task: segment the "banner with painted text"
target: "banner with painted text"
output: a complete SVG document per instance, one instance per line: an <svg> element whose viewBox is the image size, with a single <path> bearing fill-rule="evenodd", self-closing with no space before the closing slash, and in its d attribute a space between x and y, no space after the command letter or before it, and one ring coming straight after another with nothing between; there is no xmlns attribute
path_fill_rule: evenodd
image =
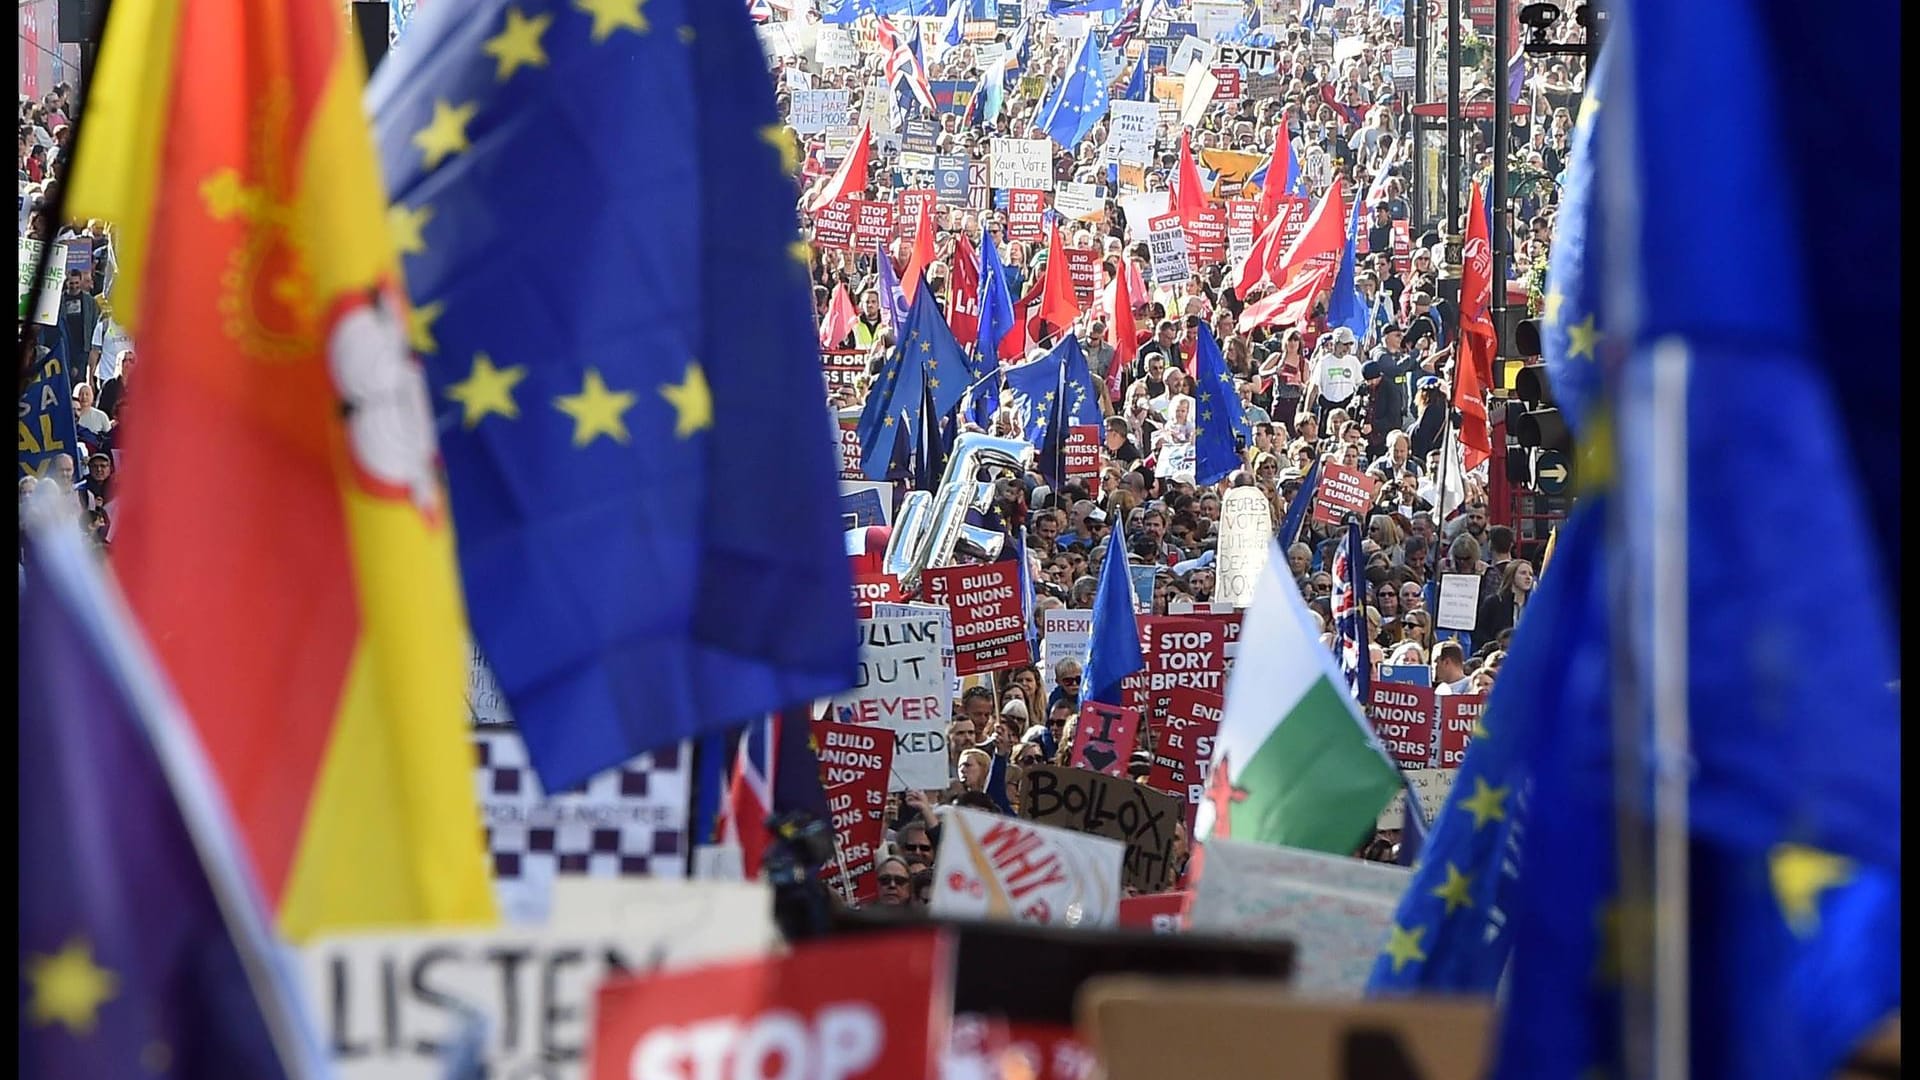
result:
<svg viewBox="0 0 1920 1080"><path fill-rule="evenodd" d="M860 669L854 687L832 699L831 717L839 723L876 725L892 730L895 740L890 790L943 788L949 775L945 736L950 688L946 681L940 656L940 622L935 616L918 614L905 616L878 616L860 620Z"/></svg>
<svg viewBox="0 0 1920 1080"><path fill-rule="evenodd" d="M1128 779L1065 766L1044 765L1027 767L1020 781L1022 816L1036 822L1117 841L1124 845L1124 883L1140 892L1155 892L1167 888L1172 879L1177 829L1184 813L1181 800Z"/></svg>
<svg viewBox="0 0 1920 1080"><path fill-rule="evenodd" d="M1111 839L961 807L943 809L930 912L933 916L1093 928L1113 926L1117 919L1126 846Z"/></svg>

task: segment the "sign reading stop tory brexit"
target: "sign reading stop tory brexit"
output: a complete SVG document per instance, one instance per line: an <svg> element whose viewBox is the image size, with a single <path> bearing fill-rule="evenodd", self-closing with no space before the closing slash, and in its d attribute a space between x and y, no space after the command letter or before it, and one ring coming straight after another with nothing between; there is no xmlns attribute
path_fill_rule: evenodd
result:
<svg viewBox="0 0 1920 1080"><path fill-rule="evenodd" d="M951 1005L951 944L938 931L927 930L832 939L800 944L788 955L637 978L610 978L598 992L590 1076L595 1080L660 1080L780 1076L827 1080L880 1080L938 1075L938 1049L947 1044Z"/></svg>

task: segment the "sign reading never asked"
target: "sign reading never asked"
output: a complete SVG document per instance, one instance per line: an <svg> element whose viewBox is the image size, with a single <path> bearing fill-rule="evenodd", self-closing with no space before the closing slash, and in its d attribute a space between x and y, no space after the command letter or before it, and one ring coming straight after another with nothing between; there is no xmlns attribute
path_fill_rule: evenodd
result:
<svg viewBox="0 0 1920 1080"><path fill-rule="evenodd" d="M888 790L944 788L948 772L945 731L951 690L940 655L940 619L933 615L877 616L860 620L860 672L854 687L832 699L832 718L840 723L878 725L894 733L894 762Z"/></svg>

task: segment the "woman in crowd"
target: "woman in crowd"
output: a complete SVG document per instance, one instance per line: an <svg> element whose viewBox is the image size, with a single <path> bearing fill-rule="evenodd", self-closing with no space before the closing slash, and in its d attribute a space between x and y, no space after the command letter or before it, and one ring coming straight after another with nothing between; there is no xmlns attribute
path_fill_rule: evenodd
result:
<svg viewBox="0 0 1920 1080"><path fill-rule="evenodd" d="M1503 631L1509 630L1516 625L1535 584L1535 576L1532 564L1523 559L1514 559L1507 564L1502 575L1501 582L1494 595L1481 605L1474 631L1475 643L1491 642Z"/></svg>

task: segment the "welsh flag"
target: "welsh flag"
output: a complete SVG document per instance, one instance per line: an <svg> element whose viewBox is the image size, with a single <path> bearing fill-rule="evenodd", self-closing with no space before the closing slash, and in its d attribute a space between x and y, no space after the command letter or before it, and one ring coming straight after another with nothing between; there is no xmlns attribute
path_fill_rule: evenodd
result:
<svg viewBox="0 0 1920 1080"><path fill-rule="evenodd" d="M1244 623L1239 658L1232 670L1214 753L1208 801L1200 807L1195 833L1349 855L1368 838L1381 811L1401 786L1399 774L1361 714L1332 652L1322 643L1296 586L1279 572L1286 564L1284 552L1276 552L1263 572Z"/></svg>

